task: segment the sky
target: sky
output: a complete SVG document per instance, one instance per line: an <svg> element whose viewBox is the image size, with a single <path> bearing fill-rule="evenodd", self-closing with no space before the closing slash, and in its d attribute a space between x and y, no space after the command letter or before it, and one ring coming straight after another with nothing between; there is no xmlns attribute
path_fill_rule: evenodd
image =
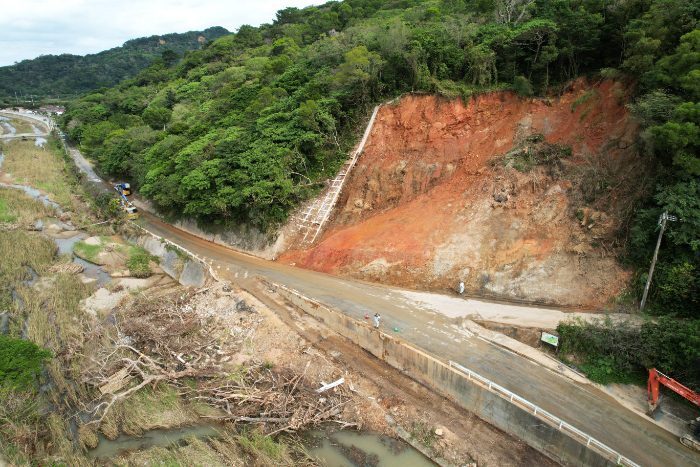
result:
<svg viewBox="0 0 700 467"><path fill-rule="evenodd" d="M127 40L146 36L205 29L212 26L222 26L232 31L244 24L257 25L270 22L274 19L276 11L291 6L302 7L325 2L321 0L156 0L24 0L18 1L0 0L0 66L10 65L17 61L34 58L40 55L68 53L80 55L98 52L121 45Z"/></svg>

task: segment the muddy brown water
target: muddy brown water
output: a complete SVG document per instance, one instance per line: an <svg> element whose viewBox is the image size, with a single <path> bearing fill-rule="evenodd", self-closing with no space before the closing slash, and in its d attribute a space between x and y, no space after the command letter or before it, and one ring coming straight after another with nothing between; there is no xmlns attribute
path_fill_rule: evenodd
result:
<svg viewBox="0 0 700 467"><path fill-rule="evenodd" d="M406 443L380 434L366 432L346 431L339 431L330 433L323 431L313 431L309 433L307 448L310 455L322 465L336 467L425 467L436 466L433 462Z"/></svg>
<svg viewBox="0 0 700 467"><path fill-rule="evenodd" d="M336 467L430 467L436 465L405 442L382 435L369 432L313 430L303 435L304 443L310 455L322 465ZM98 446L87 452L90 457L98 459L111 459L131 451L145 450L154 447L164 447L186 445L190 438L206 439L218 436L221 428L213 424L171 429L156 429L148 431L141 436L121 435L112 441L99 434Z"/></svg>
<svg viewBox="0 0 700 467"><path fill-rule="evenodd" d="M107 439L103 435L99 435L99 441L97 447L87 452L92 458L108 459L116 457L128 451L143 450L153 447L166 447L175 445L186 444L186 440L189 438L205 439L215 437L219 434L219 429L212 425L200 425L202 426L185 427L173 429L156 429L148 431L141 436L135 436L121 435L113 440Z"/></svg>

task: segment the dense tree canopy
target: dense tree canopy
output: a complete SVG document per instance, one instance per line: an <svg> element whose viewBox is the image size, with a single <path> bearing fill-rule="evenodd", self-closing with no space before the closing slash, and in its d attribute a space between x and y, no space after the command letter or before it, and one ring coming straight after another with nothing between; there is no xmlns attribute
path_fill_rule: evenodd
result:
<svg viewBox="0 0 700 467"><path fill-rule="evenodd" d="M628 75L638 82L639 98L632 106L644 127L643 138L649 159L657 165L657 191L640 207L630 232L630 260L642 271L648 264L656 233L656 218L664 209L682 218L669 227L651 301L658 311L697 314L700 291L700 227L698 137L700 85L698 3L681 0L390 0L347 0L303 9L287 8L278 12L274 22L257 27L246 26L186 55L180 62L164 57L131 79L83 97L71 105L64 122L68 133L107 175L127 179L164 211L194 217L206 223L249 223L265 230L282 222L293 207L320 188L322 181L333 174L354 142L372 104L407 91L438 92L453 98L491 89L514 89L521 95L544 94L583 74Z"/></svg>
<svg viewBox="0 0 700 467"><path fill-rule="evenodd" d="M159 58L168 66L177 61L186 51L198 49L203 45L203 41L212 41L230 32L220 27L213 27L202 31L193 31L129 40L122 46L95 54L80 56L67 54L42 56L0 68L0 102L16 103L16 99L26 99L28 95L40 98L53 97L66 98L102 87L113 86L123 79L132 77Z"/></svg>

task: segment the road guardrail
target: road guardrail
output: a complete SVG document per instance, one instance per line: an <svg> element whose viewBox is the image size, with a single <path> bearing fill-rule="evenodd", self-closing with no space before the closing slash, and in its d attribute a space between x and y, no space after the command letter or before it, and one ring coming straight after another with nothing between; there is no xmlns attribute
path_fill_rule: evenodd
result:
<svg viewBox="0 0 700 467"><path fill-rule="evenodd" d="M580 430L563 420L522 397L473 371L453 361L449 361L449 366L454 368L467 375L468 379L475 382L515 404L529 411L541 420L563 432L566 432L586 445L588 448L593 449L607 458L619 465L631 467L642 467L636 463L595 438Z"/></svg>

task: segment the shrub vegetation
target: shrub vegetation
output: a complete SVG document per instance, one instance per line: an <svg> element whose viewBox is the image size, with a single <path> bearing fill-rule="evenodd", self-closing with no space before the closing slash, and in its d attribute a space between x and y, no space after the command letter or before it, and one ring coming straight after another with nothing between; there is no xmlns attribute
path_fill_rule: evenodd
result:
<svg viewBox="0 0 700 467"><path fill-rule="evenodd" d="M51 353L47 350L41 348L29 341L20 339L16 339L0 335L0 386L19 388L23 389L33 384L36 380L41 371L43 364L51 357Z"/></svg>

